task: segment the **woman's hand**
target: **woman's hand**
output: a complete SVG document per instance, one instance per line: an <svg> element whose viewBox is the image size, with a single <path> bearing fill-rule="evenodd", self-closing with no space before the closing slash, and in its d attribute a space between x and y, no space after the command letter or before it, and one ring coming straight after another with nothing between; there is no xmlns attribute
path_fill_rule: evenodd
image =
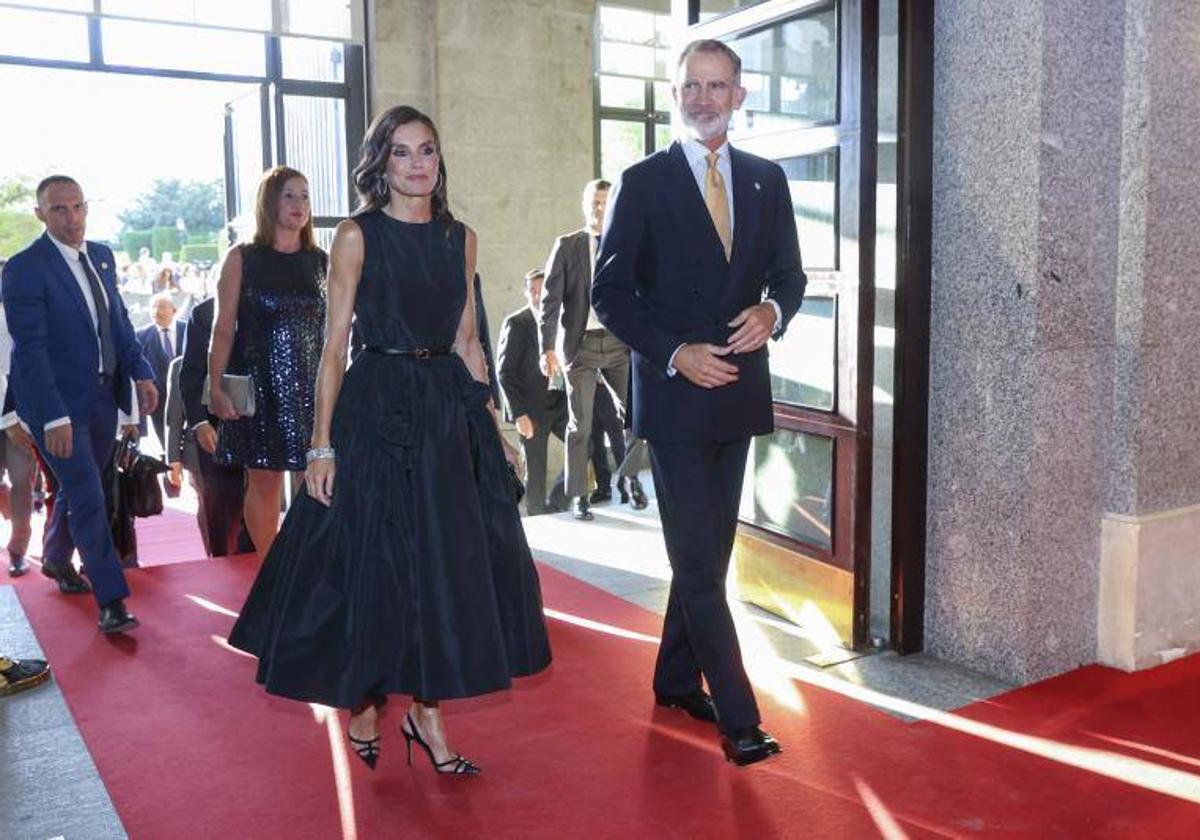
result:
<svg viewBox="0 0 1200 840"><path fill-rule="evenodd" d="M309 463L305 472L305 482L308 495L315 500L328 507L331 505L336 467L335 458L319 458Z"/></svg>
<svg viewBox="0 0 1200 840"><path fill-rule="evenodd" d="M240 416L228 394L220 388L210 390L210 412L222 420L237 420Z"/></svg>

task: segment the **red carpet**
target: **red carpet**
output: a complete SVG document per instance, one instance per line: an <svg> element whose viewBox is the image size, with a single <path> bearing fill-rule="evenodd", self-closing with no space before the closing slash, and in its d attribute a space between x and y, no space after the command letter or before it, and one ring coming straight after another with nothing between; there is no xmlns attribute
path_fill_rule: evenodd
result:
<svg viewBox="0 0 1200 840"><path fill-rule="evenodd" d="M989 723L981 738L929 721L911 725L829 690L798 682L800 709L786 710L759 692L765 720L786 751L772 762L740 770L723 762L710 729L681 715L652 708L648 686L655 646L637 634L656 634L656 616L551 569L541 571L546 602L553 615L582 617L599 624L582 626L559 617L550 619L556 662L548 673L523 682L511 693L446 704L453 743L486 769L481 779L436 778L422 755L408 769L397 729L403 704L397 700L386 712L382 761L373 775L352 756L343 764L341 719L332 733L307 705L271 698L253 683L254 662L219 646L232 620L187 596L236 611L256 569L254 557L156 567L133 572L134 607L144 626L128 639L108 640L94 632L91 600L64 597L32 575L16 587L130 837L149 838L712 838L936 837L942 836L1195 838L1200 828L1200 729L1194 722L1200 690L1200 658L1194 657L1136 676L1091 667L973 707L946 720L954 727ZM1096 762L1115 778L1066 764Z"/></svg>

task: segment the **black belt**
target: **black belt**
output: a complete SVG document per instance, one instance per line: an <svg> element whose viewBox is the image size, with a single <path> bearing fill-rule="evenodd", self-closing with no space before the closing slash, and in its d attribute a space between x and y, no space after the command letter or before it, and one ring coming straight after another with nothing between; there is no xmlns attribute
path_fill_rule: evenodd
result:
<svg viewBox="0 0 1200 840"><path fill-rule="evenodd" d="M452 348L448 347L406 349L387 347L375 345L366 345L363 349L367 352L385 355L402 356L418 359L426 359L436 356L443 356L448 355L452 352Z"/></svg>
<svg viewBox="0 0 1200 840"><path fill-rule="evenodd" d="M108 373L98 372L98 384L103 385L107 385L111 384L114 380L113 375Z"/></svg>

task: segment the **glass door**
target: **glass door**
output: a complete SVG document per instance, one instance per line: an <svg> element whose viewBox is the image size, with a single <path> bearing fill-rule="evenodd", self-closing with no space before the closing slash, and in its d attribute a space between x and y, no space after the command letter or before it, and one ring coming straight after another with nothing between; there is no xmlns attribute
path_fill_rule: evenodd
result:
<svg viewBox="0 0 1200 840"><path fill-rule="evenodd" d="M740 597L803 626L810 635L849 647L862 647L869 642L873 291L874 274L875 178L874 81L872 23L864 19L863 4L849 1L777 2L726 5L733 8L690 28L684 40L711 36L729 43L743 59L742 82L749 92L729 137L738 148L779 162L788 178L808 285L805 300L783 340L770 345L776 431L752 441L741 507L735 562Z"/></svg>
<svg viewBox="0 0 1200 840"><path fill-rule="evenodd" d="M318 245L328 250L336 224L350 214L355 199L351 175L365 129L363 49L359 46L330 40L271 35L267 40L266 60L269 80L254 91L226 104L225 144L227 212L231 241L252 234L256 190L263 171L275 165L287 165L303 173L309 182L314 228Z"/></svg>

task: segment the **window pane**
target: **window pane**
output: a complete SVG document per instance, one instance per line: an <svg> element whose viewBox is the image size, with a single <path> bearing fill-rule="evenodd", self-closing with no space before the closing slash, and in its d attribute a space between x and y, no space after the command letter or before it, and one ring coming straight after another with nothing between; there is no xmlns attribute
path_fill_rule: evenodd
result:
<svg viewBox="0 0 1200 840"><path fill-rule="evenodd" d="M798 126L833 122L837 117L838 66L837 16L835 8L791 20L734 40L731 44L743 60L743 81L750 93L742 110L736 113L731 133L734 137L753 128L755 135Z"/></svg>
<svg viewBox="0 0 1200 840"><path fill-rule="evenodd" d="M669 113L673 105L673 98L671 92L671 83L663 81L655 81L653 86L654 94L654 110L661 113Z"/></svg>
<svg viewBox="0 0 1200 840"><path fill-rule="evenodd" d="M24 57L85 62L89 60L89 51L87 19L83 16L10 9L0 9L0 54ZM47 37L47 32L54 32L54 37Z"/></svg>
<svg viewBox="0 0 1200 840"><path fill-rule="evenodd" d="M92 12L94 4L93 0L5 0L16 5L49 10Z"/></svg>
<svg viewBox="0 0 1200 840"><path fill-rule="evenodd" d="M834 441L830 438L778 428L773 434L753 438L739 514L742 519L826 550L832 550L833 484Z"/></svg>
<svg viewBox="0 0 1200 840"><path fill-rule="evenodd" d="M766 1L764 0L700 0L699 18L701 22L729 12L747 8Z"/></svg>
<svg viewBox="0 0 1200 840"><path fill-rule="evenodd" d="M612 107L642 110L646 108L645 95L645 83L644 79L607 76L600 76L600 103L602 107Z"/></svg>
<svg viewBox="0 0 1200 840"><path fill-rule="evenodd" d="M302 172L309 182L312 211L314 215L345 216L349 213L349 196L344 101L340 99L294 96L285 96L283 101L286 156L288 165Z"/></svg>
<svg viewBox="0 0 1200 840"><path fill-rule="evenodd" d="M670 145L674 138L670 124L656 124L655 129L655 151L663 149Z"/></svg>
<svg viewBox="0 0 1200 840"><path fill-rule="evenodd" d="M806 268L838 269L836 212L838 158L836 149L810 155L785 159L778 161L787 176L793 204L803 262Z"/></svg>
<svg viewBox="0 0 1200 840"><path fill-rule="evenodd" d="M318 247L328 253L330 251L335 232L334 228L315 227L314 230L314 239Z"/></svg>
<svg viewBox="0 0 1200 840"><path fill-rule="evenodd" d="M285 31L295 34L315 35L349 39L353 37L353 23L350 0L290 0L283 6L286 16L284 23Z"/></svg>
<svg viewBox="0 0 1200 840"><path fill-rule="evenodd" d="M229 216L252 227L258 185L264 170L262 143L262 118L260 93L256 90L234 100L227 105L227 112L232 125L232 131L234 191L236 206L227 211ZM243 225L235 225L240 231Z"/></svg>
<svg viewBox="0 0 1200 840"><path fill-rule="evenodd" d="M269 29L271 22L270 0L102 0L101 10L106 13L157 20L232 27L248 29Z"/></svg>
<svg viewBox="0 0 1200 840"><path fill-rule="evenodd" d="M770 365L773 400L831 412L835 408L834 389L836 374L836 300L829 297L808 297L804 299L801 309L794 318L782 340L772 345L770 351Z"/></svg>
<svg viewBox="0 0 1200 840"><path fill-rule="evenodd" d="M120 20L102 20L105 59L109 64L253 76L261 76L265 74L264 35L185 26Z"/></svg>
<svg viewBox="0 0 1200 840"><path fill-rule="evenodd" d="M317 81L344 82L344 49L342 44L330 41L284 37L281 41L282 71L285 78Z"/></svg>
<svg viewBox="0 0 1200 840"><path fill-rule="evenodd" d="M601 121L601 177L610 181L616 181L623 170L630 165L642 159L646 155L645 142L645 127L641 121L622 121L605 119Z"/></svg>
<svg viewBox="0 0 1200 840"><path fill-rule="evenodd" d="M653 47L609 42L601 42L600 47L600 68L602 72L618 73L626 75L650 77L654 75L655 67L655 51Z"/></svg>
<svg viewBox="0 0 1200 840"><path fill-rule="evenodd" d="M651 45L656 42L656 15L644 11L601 5L599 9L600 40L605 41L617 41L636 44Z"/></svg>

